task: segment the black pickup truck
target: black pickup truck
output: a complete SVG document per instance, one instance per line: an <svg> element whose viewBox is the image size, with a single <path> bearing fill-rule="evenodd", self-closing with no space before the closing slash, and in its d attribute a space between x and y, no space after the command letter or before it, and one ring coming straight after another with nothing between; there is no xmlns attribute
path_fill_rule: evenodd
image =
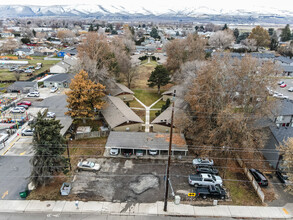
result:
<svg viewBox="0 0 293 220"><path fill-rule="evenodd" d="M201 196L204 200L205 199L208 197L213 197L218 198L224 200L226 197L226 193L224 189L222 187L218 186L214 186L210 185L209 187L198 187L194 189L194 194L195 192L197 197Z"/></svg>

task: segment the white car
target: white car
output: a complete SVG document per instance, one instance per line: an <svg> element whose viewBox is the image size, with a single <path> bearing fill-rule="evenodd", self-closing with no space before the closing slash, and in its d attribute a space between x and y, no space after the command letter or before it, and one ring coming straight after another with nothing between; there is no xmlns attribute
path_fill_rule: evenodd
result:
<svg viewBox="0 0 293 220"><path fill-rule="evenodd" d="M31 97L39 97L40 95L41 94L37 91L32 92L28 93L28 95L26 96Z"/></svg>
<svg viewBox="0 0 293 220"><path fill-rule="evenodd" d="M25 112L25 108L21 107L13 107L15 108L11 109L11 113L24 113Z"/></svg>
<svg viewBox="0 0 293 220"><path fill-rule="evenodd" d="M290 92L293 92L293 87L291 87L287 90Z"/></svg>
<svg viewBox="0 0 293 220"><path fill-rule="evenodd" d="M77 164L78 170L96 171L99 171L101 167L100 165L90 161L81 161Z"/></svg>
<svg viewBox="0 0 293 220"><path fill-rule="evenodd" d="M197 158L192 161L194 167L195 166L213 166L214 164L213 160L210 160L206 158L205 159L201 158Z"/></svg>
<svg viewBox="0 0 293 220"><path fill-rule="evenodd" d="M156 150L149 150L149 154L152 155L153 155L153 156L158 154L158 151Z"/></svg>
<svg viewBox="0 0 293 220"><path fill-rule="evenodd" d="M50 118L54 118L56 114L52 112L47 112L47 117Z"/></svg>
<svg viewBox="0 0 293 220"><path fill-rule="evenodd" d="M26 129L21 132L22 136L33 136L34 130L30 129Z"/></svg>
<svg viewBox="0 0 293 220"><path fill-rule="evenodd" d="M119 154L119 150L116 148L111 148L110 151L110 155L111 155L115 156Z"/></svg>
<svg viewBox="0 0 293 220"><path fill-rule="evenodd" d="M55 93L58 89L57 87L52 87L50 91L51 93Z"/></svg>

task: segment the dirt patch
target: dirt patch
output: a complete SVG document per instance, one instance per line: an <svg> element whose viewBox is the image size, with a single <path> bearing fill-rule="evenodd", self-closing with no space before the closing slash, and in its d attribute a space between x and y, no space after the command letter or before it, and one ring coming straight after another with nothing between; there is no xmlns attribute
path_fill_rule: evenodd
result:
<svg viewBox="0 0 293 220"><path fill-rule="evenodd" d="M139 176L135 182L130 183L130 188L134 193L139 195L148 190L152 188L156 188L159 187L159 178L156 176L152 174L147 174Z"/></svg>

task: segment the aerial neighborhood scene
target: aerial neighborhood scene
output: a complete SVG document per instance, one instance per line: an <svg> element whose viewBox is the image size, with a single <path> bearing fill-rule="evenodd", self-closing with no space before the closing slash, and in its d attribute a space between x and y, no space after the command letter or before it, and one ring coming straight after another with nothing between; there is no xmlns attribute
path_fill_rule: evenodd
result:
<svg viewBox="0 0 293 220"><path fill-rule="evenodd" d="M293 12L292 3L282 0L276 3L249 0L245 3L228 1L185 1L172 3L166 0L145 2L141 1L64 1L14 0L0 3L0 219L124 219L188 219L293 219Z"/></svg>

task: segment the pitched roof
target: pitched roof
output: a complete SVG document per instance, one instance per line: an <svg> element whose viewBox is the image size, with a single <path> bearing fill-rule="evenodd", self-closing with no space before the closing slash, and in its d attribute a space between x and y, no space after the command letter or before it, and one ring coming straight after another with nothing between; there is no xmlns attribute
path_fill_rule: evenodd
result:
<svg viewBox="0 0 293 220"><path fill-rule="evenodd" d="M59 66L65 69L70 68L70 65L69 64L62 61L58 62L55 66Z"/></svg>
<svg viewBox="0 0 293 220"><path fill-rule="evenodd" d="M134 94L134 92L132 92L129 88L122 84L114 82L115 83L107 81L106 84L106 90L108 90L108 91L112 96L116 96L123 93Z"/></svg>
<svg viewBox="0 0 293 220"><path fill-rule="evenodd" d="M278 142L279 144L283 144L287 139L293 137L293 127L270 127L270 129L273 135Z"/></svg>
<svg viewBox="0 0 293 220"><path fill-rule="evenodd" d="M176 85L172 87L168 90L162 93L162 95L173 95L174 90L176 90L176 97L183 98L184 94L182 93L184 93L184 89L183 85Z"/></svg>
<svg viewBox="0 0 293 220"><path fill-rule="evenodd" d="M153 124L159 124L163 123L167 125L170 124L171 124L171 118L172 110L172 106L170 106L151 122ZM186 103L183 99L178 98L175 100L174 107L174 114L175 116L176 112L185 107Z"/></svg>
<svg viewBox="0 0 293 220"><path fill-rule="evenodd" d="M107 140L106 148L116 148L129 149L160 150L168 150L169 142L169 134L163 133L157 133L135 132L121 132L111 131ZM185 139L183 134L175 133L173 135L172 148L173 150L184 151L188 150Z"/></svg>
<svg viewBox="0 0 293 220"><path fill-rule="evenodd" d="M280 116L293 115L293 101L285 99L283 100L278 100L275 105L276 106L278 106L272 110L272 113L276 116Z"/></svg>
<svg viewBox="0 0 293 220"><path fill-rule="evenodd" d="M260 53L254 52L256 53L251 53L252 57L259 58L275 58L275 55L271 53Z"/></svg>
<svg viewBox="0 0 293 220"><path fill-rule="evenodd" d="M280 56L275 59L283 63L291 64L293 61L293 59L291 59L287 57L281 56Z"/></svg>
<svg viewBox="0 0 293 220"><path fill-rule="evenodd" d="M282 68L284 72L293 72L293 66L283 65L280 67Z"/></svg>
<svg viewBox="0 0 293 220"><path fill-rule="evenodd" d="M38 82L22 81L17 81L15 82L11 85L8 87L8 89L13 90L17 90L25 88L34 87L37 83Z"/></svg>
<svg viewBox="0 0 293 220"><path fill-rule="evenodd" d="M112 96L107 96L106 100L107 102L105 106L102 110L101 112L103 115L105 119L112 129L122 124L131 122L138 123L143 123L143 120L137 115L119 98Z"/></svg>
<svg viewBox="0 0 293 220"><path fill-rule="evenodd" d="M70 82L71 80L71 78L72 80L74 76L72 74L64 73L60 73L62 74L57 74L50 77L44 80L44 81L55 82L62 82L66 81Z"/></svg>

